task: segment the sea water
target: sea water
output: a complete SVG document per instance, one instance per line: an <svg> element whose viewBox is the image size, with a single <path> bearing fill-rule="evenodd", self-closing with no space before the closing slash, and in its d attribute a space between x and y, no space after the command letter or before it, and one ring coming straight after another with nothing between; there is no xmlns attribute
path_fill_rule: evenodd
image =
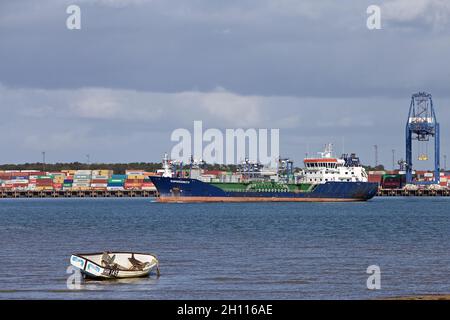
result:
<svg viewBox="0 0 450 320"><path fill-rule="evenodd" d="M348 203L253 203L163 204L154 202L147 198L47 199L0 199L0 299L366 299L419 294L450 292L450 198L400 198L375 198L368 202ZM109 281L83 281L76 291L66 284L72 273L67 273L71 253L125 251L148 252L155 254L160 259L161 277L152 274L149 278ZM380 268L380 290L369 290L367 267L375 265Z"/></svg>

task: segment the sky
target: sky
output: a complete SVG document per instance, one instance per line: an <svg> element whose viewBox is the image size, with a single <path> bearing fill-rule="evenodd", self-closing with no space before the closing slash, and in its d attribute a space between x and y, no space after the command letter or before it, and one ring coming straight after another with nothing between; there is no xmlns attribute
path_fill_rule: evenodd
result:
<svg viewBox="0 0 450 320"><path fill-rule="evenodd" d="M178 128L193 129L193 120L203 120L203 128L280 128L280 153L300 164L307 152L311 155L322 150L325 143L334 143L336 153L356 152L365 164L374 165L374 145L378 145L378 161L391 169L393 148L397 159L404 158L405 127L411 96L415 91L431 92L441 128L442 155L450 152L448 137L450 132L450 2L446 0L161 0L1 0L0 8L0 163L20 163L41 161L41 151L46 151L47 162L85 161L88 153L92 162L156 162L177 143L170 141L171 132ZM68 30L66 8L73 3L81 8L81 30ZM381 7L381 30L369 30L366 25L368 6L373 4ZM431 162L417 165L431 167Z"/></svg>

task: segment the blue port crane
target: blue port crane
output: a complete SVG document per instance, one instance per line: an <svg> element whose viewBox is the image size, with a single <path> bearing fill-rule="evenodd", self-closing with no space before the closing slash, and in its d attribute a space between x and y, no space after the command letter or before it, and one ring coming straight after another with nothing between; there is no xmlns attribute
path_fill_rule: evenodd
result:
<svg viewBox="0 0 450 320"><path fill-rule="evenodd" d="M412 95L408 118L406 126L406 161L405 165L406 173L406 182L416 184L438 184L440 180L440 141L439 124L436 119L436 115L433 106L432 95L425 92L420 92ZM414 181L412 174L413 170L412 151L412 140L417 140L419 145L422 143L427 143L431 137L434 141L434 181ZM419 160L424 160L428 159L428 155L419 154Z"/></svg>

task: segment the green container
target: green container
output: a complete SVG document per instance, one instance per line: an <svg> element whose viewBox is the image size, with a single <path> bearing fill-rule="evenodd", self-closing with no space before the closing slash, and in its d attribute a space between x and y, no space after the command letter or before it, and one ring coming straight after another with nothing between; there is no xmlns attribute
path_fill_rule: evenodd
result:
<svg viewBox="0 0 450 320"><path fill-rule="evenodd" d="M124 183L125 181L125 179L108 179L108 183Z"/></svg>

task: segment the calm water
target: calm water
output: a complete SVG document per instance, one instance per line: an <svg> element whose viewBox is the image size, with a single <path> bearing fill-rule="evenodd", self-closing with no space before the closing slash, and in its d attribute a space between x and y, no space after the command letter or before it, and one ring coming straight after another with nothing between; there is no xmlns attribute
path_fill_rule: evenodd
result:
<svg viewBox="0 0 450 320"><path fill-rule="evenodd" d="M356 299L427 293L450 293L450 198L377 198L367 203L207 204L155 204L146 199L0 199L0 299L40 298L73 299L323 299ZM66 284L70 253L104 250L146 251L155 253L160 259L162 277L108 282L85 282L79 291L68 290ZM369 291L366 286L366 268L374 264L379 265L382 273L380 291Z"/></svg>

